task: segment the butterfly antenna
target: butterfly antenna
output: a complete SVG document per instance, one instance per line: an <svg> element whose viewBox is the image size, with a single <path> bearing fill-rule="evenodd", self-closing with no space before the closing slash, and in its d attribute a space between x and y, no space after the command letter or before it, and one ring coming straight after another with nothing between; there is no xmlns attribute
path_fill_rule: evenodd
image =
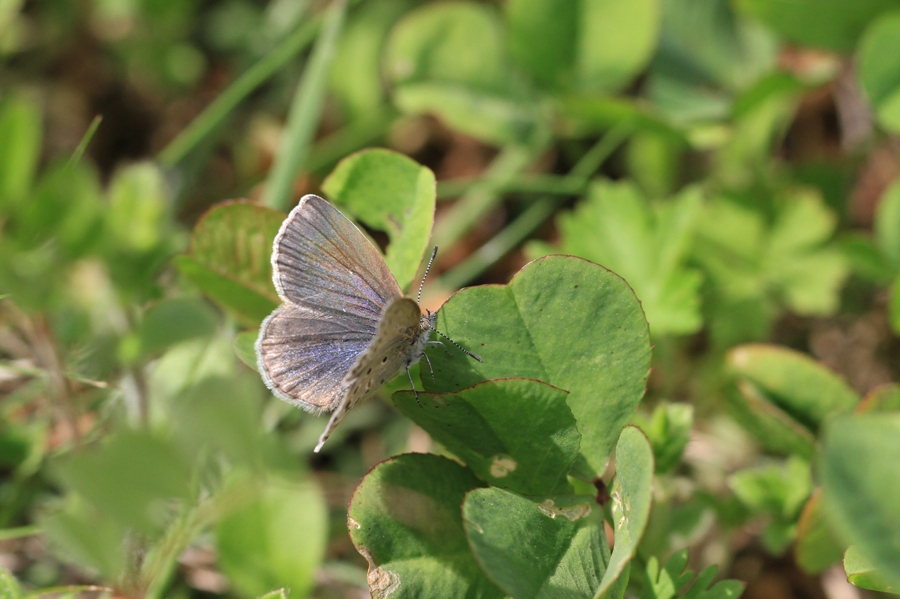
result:
<svg viewBox="0 0 900 599"><path fill-rule="evenodd" d="M421 297L424 284L437 253L438 247L434 246L432 254L429 260L424 274L421 281L417 297L417 303L421 303Z"/></svg>
<svg viewBox="0 0 900 599"><path fill-rule="evenodd" d="M478 356L472 352L466 349L445 334L435 329L433 329L436 333L443 337L451 343L461 351L477 361L483 364L483 360Z"/></svg>

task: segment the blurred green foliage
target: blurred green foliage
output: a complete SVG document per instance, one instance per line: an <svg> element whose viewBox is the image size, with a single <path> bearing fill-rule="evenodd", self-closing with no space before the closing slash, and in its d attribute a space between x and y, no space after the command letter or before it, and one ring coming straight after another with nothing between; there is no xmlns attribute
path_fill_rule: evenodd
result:
<svg viewBox="0 0 900 599"><path fill-rule="evenodd" d="M895 138L900 122L900 13L894 0L714 0L300 1L0 3L0 558L0 595L15 597L102 585L111 596L352 596L367 587L374 596L727 598L742 592L739 562L747 554L790 555L796 568L817 575L841 561L851 584L892 593L900 587L899 434L900 170ZM386 261L404 289L414 288L431 242L442 246L424 304L434 309L459 287L438 313L438 329L481 356L483 364L431 347L414 397L405 378L385 386L393 405L373 401L353 410L319 457L310 452L324 423L271 398L254 371L256 327L280 301L271 282L270 249L287 207L304 192L324 193L386 249Z"/></svg>

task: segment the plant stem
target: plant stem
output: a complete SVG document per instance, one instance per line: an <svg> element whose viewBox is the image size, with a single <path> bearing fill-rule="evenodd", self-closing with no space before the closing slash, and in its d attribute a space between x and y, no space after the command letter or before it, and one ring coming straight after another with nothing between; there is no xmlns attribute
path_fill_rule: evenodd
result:
<svg viewBox="0 0 900 599"><path fill-rule="evenodd" d="M560 202L559 197L541 197L534 202L521 214L498 234L494 236L462 262L439 279L438 283L442 288L451 290L458 289L479 276L492 265L517 246L548 218L553 214Z"/></svg>
<svg viewBox="0 0 900 599"><path fill-rule="evenodd" d="M433 235L433 245L448 248L458 241L471 227L485 216L502 197L498 190L530 163L536 153L533 148L522 145L511 145L505 147L486 170L484 178L478 181L453 207L447 215L436 224Z"/></svg>
<svg viewBox="0 0 900 599"><path fill-rule="evenodd" d="M260 60L244 73L227 88L158 154L158 160L165 166L173 167L180 162L203 141L212 135L215 130L221 125L238 104L310 44L322 25L322 15L315 15L293 33L283 39L275 49Z"/></svg>
<svg viewBox="0 0 900 599"><path fill-rule="evenodd" d="M79 162L91 140L95 134L102 120L102 116L100 115L95 116L69 160L69 165L76 164Z"/></svg>
<svg viewBox="0 0 900 599"><path fill-rule="evenodd" d="M338 37L342 27L347 6L346 0L335 0L328 9L321 31L300 81L292 103L278 153L264 192L263 203L271 207L284 210L288 207L295 176L304 166L314 134L317 129L325 94L328 68L332 61Z"/></svg>
<svg viewBox="0 0 900 599"><path fill-rule="evenodd" d="M561 200L557 197L545 196L536 200L511 223L457 266L443 275L439 280L439 284L445 289L458 289L479 276L523 241L553 213ZM565 182L565 188L581 193L587 186L591 177L603 163L627 137L630 130L624 127L618 127L613 129L591 147L574 166L568 176L555 178ZM558 195L564 192L557 190Z"/></svg>

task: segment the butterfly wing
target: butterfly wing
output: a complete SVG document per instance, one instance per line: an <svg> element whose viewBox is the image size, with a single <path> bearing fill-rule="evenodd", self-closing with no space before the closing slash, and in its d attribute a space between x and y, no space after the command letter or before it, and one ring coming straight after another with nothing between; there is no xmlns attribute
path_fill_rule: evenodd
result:
<svg viewBox="0 0 900 599"><path fill-rule="evenodd" d="M348 371L342 383L346 391L334 411L314 451L318 452L333 430L343 419L348 411L404 369L409 367L421 357L426 332L421 325L422 317L419 306L412 299L400 297L394 300L387 305L380 321L376 335Z"/></svg>
<svg viewBox="0 0 900 599"><path fill-rule="evenodd" d="M278 294L285 302L317 308L339 308L359 326L368 327L373 336L384 308L389 300L403 296L400 288L379 252L354 224L323 198L310 194L303 197L284 222L275 240L272 257L273 279Z"/></svg>
<svg viewBox="0 0 900 599"><path fill-rule="evenodd" d="M368 327L359 327L339 311L332 308L314 308L286 303L274 311L262 324L256 346L259 370L265 383L277 397L304 409L316 413L333 410L343 397L345 390L344 379L375 335Z"/></svg>

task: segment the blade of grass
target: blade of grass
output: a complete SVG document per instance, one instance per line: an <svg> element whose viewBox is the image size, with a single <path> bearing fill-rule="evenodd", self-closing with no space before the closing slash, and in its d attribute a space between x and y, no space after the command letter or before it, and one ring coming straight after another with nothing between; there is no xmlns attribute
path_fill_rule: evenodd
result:
<svg viewBox="0 0 900 599"><path fill-rule="evenodd" d="M277 209L285 210L288 206L295 177L302 168L309 152L310 145L318 125L326 89L328 70L335 52L335 47L343 24L347 6L346 0L335 0L328 9L322 29L302 76L292 103L278 153L264 191L263 203Z"/></svg>
<svg viewBox="0 0 900 599"><path fill-rule="evenodd" d="M581 192L583 183L580 178L575 178L570 175L533 174L511 179L495 189L500 193L553 194L551 195L575 195ZM438 182L437 187L437 200L443 200L458 197L464 194L473 186L483 179L479 177L451 179Z"/></svg>
<svg viewBox="0 0 900 599"><path fill-rule="evenodd" d="M443 289L454 290L462 287L479 276L523 241L553 213L563 199L558 197L543 197L536 200L512 222L458 265L440 277L438 283ZM600 166L627 138L631 129L623 126L611 130L591 147L573 167L570 173L565 178L567 188L583 190L588 186L590 179Z"/></svg>
<svg viewBox="0 0 900 599"><path fill-rule="evenodd" d="M307 163L307 171L312 172L318 172L333 167L339 160L352 153L361 149L382 137L398 113L390 105L385 105L373 114L366 117L352 122L316 142L314 149Z"/></svg>
<svg viewBox="0 0 900 599"><path fill-rule="evenodd" d="M528 166L540 151L535 147L520 145L511 145L503 148L485 172L485 176L476 183L449 211L445 216L436 223L433 234L433 245L450 249L469 229L486 215L502 197L499 190L512 178ZM545 144L540 144L541 151Z"/></svg>
<svg viewBox="0 0 900 599"><path fill-rule="evenodd" d="M80 161L86 149L96 132L102 120L102 115L96 115L92 121L69 160L68 165L76 164Z"/></svg>
<svg viewBox="0 0 900 599"><path fill-rule="evenodd" d="M439 278L437 283L442 289L451 290L459 289L477 277L517 246L548 218L552 215L562 200L560 197L542 197L531 204L528 208L501 231L462 262Z"/></svg>
<svg viewBox="0 0 900 599"><path fill-rule="evenodd" d="M183 160L186 156L205 140L212 135L231 113L244 99L309 45L315 37L322 24L323 15L315 15L293 33L285 37L274 50L261 59L237 79L226 89L159 153L158 158L159 162L166 166L173 167Z"/></svg>

